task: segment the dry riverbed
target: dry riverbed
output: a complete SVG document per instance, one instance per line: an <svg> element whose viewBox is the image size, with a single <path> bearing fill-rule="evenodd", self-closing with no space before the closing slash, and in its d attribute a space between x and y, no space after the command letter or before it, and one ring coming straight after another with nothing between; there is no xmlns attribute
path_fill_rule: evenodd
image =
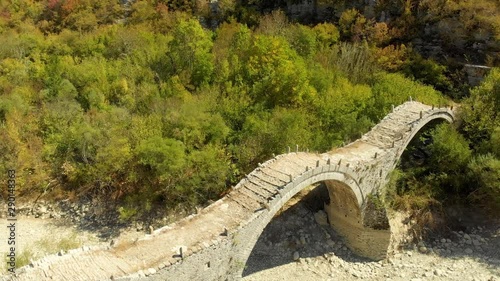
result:
<svg viewBox="0 0 500 281"><path fill-rule="evenodd" d="M332 280L433 280L478 280L500 281L500 225L496 223L475 226L459 231L453 231L416 244L410 243L399 249L395 249L388 259L376 263L356 256L346 247L341 238L328 226L322 225L321 215L317 215L299 202L285 211L268 225L253 251L247 265L243 281L299 280L303 281Z"/></svg>
<svg viewBox="0 0 500 281"><path fill-rule="evenodd" d="M375 262L358 257L347 248L341 237L327 225L325 214L317 210L311 210L311 206L294 198L276 218L267 226L256 245L247 263L243 281L302 280L302 281L333 280L477 280L500 281L500 224L496 221L473 220L464 225L461 230L452 231L415 244L410 242L403 247L393 250L389 258L383 261ZM61 218L50 218L54 212L47 212L37 218L33 216L20 216L16 224L16 240L18 260L25 264L49 254L64 253L70 249L100 245L109 245L111 239L119 241L131 241L145 235L144 231L138 231L134 228L120 229L113 238L102 239L102 232L83 230L70 220ZM391 223L398 232L399 239L405 240L404 225L401 221L401 217L396 217ZM8 231L0 231L0 253L5 256L8 251L7 239ZM7 229L7 221L4 217L0 225L1 229ZM2 272L6 272L6 262L0 265Z"/></svg>

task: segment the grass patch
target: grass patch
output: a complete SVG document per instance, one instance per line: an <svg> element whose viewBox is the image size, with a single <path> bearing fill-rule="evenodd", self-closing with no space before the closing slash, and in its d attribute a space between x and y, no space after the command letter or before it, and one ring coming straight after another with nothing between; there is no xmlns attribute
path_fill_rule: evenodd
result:
<svg viewBox="0 0 500 281"><path fill-rule="evenodd" d="M35 259L35 255L33 251L30 249L25 249L20 253L16 253L16 268L19 268L29 264L31 260ZM4 262L1 268L6 270L9 266L5 266L10 262L9 257L6 257L7 253L6 254L5 252L0 254L4 257Z"/></svg>
<svg viewBox="0 0 500 281"><path fill-rule="evenodd" d="M35 259L34 258L34 254L32 250L28 249L24 249L21 253L17 255L16 260L16 268L19 268L29 264L31 260Z"/></svg>
<svg viewBox="0 0 500 281"><path fill-rule="evenodd" d="M82 242L78 239L76 234L74 232L71 236L63 238L59 240L54 240L49 238L45 238L38 240L35 244L38 249L42 252L46 254L53 254L59 252L60 250L67 251L73 249L78 248L82 246Z"/></svg>
<svg viewBox="0 0 500 281"><path fill-rule="evenodd" d="M51 238L44 238L37 241L32 245L30 245L21 251L16 253L16 269L27 265L33 260L37 260L45 256L57 253L62 250L66 252L66 251L84 246L83 245L82 241L78 238L76 233L74 233L69 236L58 240L54 240ZM5 269L9 258L6 257L6 253L1 253L4 258L4 264L0 267L2 270Z"/></svg>

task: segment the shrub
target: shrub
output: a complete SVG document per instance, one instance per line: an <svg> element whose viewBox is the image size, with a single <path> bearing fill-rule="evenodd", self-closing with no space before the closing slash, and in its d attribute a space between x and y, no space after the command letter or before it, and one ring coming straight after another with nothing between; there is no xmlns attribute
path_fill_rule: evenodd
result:
<svg viewBox="0 0 500 281"><path fill-rule="evenodd" d="M500 208L500 159L496 158L490 154L485 155L480 155L472 159L468 165L469 172L468 173L469 180L474 189L470 196L477 203L485 205L491 205Z"/></svg>

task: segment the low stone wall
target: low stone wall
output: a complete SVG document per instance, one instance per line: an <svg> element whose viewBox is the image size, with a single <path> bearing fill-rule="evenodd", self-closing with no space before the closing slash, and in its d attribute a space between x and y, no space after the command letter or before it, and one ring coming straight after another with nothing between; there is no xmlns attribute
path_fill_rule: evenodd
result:
<svg viewBox="0 0 500 281"><path fill-rule="evenodd" d="M137 274L131 276L119 278L118 280L126 281L149 280L166 281L164 280L187 281L228 280L227 272L230 272L231 257L233 242L233 237L229 237L219 243L215 244L181 260L177 263L172 265L149 276Z"/></svg>

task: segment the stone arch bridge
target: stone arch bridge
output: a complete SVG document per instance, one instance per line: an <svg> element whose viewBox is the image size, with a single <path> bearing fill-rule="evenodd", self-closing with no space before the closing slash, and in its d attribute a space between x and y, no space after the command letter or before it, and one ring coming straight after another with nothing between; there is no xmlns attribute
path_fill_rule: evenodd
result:
<svg viewBox="0 0 500 281"><path fill-rule="evenodd" d="M385 211L379 212L371 203L371 196L385 186L403 151L419 130L434 120L454 121L454 112L449 108L432 107L416 102L407 102L397 107L369 132L356 141L344 147L322 154L295 152L280 155L262 164L240 181L228 195L195 214L162 228L134 243L119 243L113 247L87 248L78 249L61 256L50 256L18 270L17 280L141 280L146 278L150 280L235 280L240 279L246 262L260 234L273 217L290 198L306 187L319 182L325 182L331 200L325 207L330 224L343 236L350 247L360 255L375 259L382 259L386 256L391 235Z"/></svg>

